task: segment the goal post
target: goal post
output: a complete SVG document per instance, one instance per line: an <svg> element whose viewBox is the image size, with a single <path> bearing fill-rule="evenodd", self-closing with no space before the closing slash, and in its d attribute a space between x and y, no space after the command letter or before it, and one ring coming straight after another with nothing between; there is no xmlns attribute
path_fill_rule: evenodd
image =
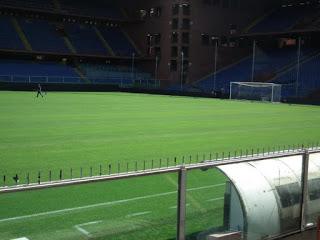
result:
<svg viewBox="0 0 320 240"><path fill-rule="evenodd" d="M254 82L231 82L230 85L230 99L251 100L259 101L280 102L281 100L281 85L279 84L270 83Z"/></svg>

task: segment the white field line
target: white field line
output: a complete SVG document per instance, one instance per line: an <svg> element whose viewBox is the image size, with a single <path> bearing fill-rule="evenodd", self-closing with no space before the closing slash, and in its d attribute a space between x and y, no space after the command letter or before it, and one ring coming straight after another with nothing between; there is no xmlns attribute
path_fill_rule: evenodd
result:
<svg viewBox="0 0 320 240"><path fill-rule="evenodd" d="M25 237L20 237L22 238L12 239L13 240L29 240L29 239Z"/></svg>
<svg viewBox="0 0 320 240"><path fill-rule="evenodd" d="M126 216L128 218L133 217L140 216L144 215L149 214L152 212L150 211L144 211L146 212L141 212L130 214Z"/></svg>
<svg viewBox="0 0 320 240"><path fill-rule="evenodd" d="M219 198L215 198L206 200L208 202L212 202L222 200L225 198L223 197Z"/></svg>
<svg viewBox="0 0 320 240"><path fill-rule="evenodd" d="M102 222L103 221L93 221L95 222L91 222L75 225L74 227L80 232L89 237L91 236L90 232L89 232L82 227L95 224Z"/></svg>
<svg viewBox="0 0 320 240"><path fill-rule="evenodd" d="M10 218L0 219L0 223L18 220L20 220L37 217L44 216L52 215L77 211L87 209L105 206L109 206L119 204L125 203L142 200L152 198L160 197L175 194L177 194L177 191L170 191L172 192L167 192L149 195L132 198L113 201L109 202L105 202L96 204L82 206L78 207L62 209L61 210L49 211L35 214L19 216ZM224 184L226 183L222 183L213 185L206 186L187 189L187 191L194 191L222 186L226 185Z"/></svg>
<svg viewBox="0 0 320 240"><path fill-rule="evenodd" d="M90 233L81 227L77 225L75 226L74 226L78 231L87 236L90 237Z"/></svg>

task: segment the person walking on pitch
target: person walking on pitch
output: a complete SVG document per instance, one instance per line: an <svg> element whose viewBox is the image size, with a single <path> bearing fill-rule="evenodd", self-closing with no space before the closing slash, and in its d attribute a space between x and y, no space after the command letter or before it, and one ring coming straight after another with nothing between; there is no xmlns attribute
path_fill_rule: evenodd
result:
<svg viewBox="0 0 320 240"><path fill-rule="evenodd" d="M37 99L39 96L39 94L42 98L43 97L42 88L39 82L37 92Z"/></svg>

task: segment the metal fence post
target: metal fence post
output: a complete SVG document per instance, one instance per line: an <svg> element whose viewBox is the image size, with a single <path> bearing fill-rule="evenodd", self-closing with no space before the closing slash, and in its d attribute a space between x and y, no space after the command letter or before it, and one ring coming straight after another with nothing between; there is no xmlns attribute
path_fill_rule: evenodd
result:
<svg viewBox="0 0 320 240"><path fill-rule="evenodd" d="M300 230L302 231L305 229L306 223L305 215L307 206L308 192L308 178L309 160L309 153L306 149L303 155L302 166L302 176L301 180L302 192L301 204L300 215Z"/></svg>
<svg viewBox="0 0 320 240"><path fill-rule="evenodd" d="M183 166L182 166L179 171L178 180L178 200L177 205L178 203L177 210L177 240L185 240L185 231L186 211L186 175L187 171L185 167Z"/></svg>
<svg viewBox="0 0 320 240"><path fill-rule="evenodd" d="M320 240L320 217L318 217L317 222L317 240Z"/></svg>

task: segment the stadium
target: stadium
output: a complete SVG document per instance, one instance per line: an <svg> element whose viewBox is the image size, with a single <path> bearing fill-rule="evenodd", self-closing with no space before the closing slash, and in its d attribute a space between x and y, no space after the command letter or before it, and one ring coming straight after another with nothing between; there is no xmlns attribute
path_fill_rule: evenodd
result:
<svg viewBox="0 0 320 240"><path fill-rule="evenodd" d="M79 240L84 239L107 240L214 240L320 239L320 5L320 1L272 0L90 0L0 0L0 240Z"/></svg>

